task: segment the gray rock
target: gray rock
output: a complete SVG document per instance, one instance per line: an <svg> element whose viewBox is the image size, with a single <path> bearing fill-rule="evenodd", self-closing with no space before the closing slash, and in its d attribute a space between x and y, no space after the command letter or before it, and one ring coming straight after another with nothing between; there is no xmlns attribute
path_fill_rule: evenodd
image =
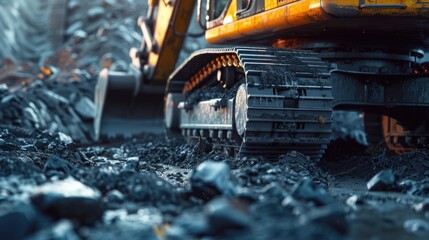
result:
<svg viewBox="0 0 429 240"><path fill-rule="evenodd" d="M162 225L163 221L161 214L156 208L146 208L139 205L135 205L136 210L131 213L125 209L111 210L107 210L103 216L103 224L96 225L97 227L88 229L89 231L87 235L89 239L107 239L111 240L120 239L162 239L157 237L156 232L161 234L165 231L165 227Z"/></svg>
<svg viewBox="0 0 429 240"><path fill-rule="evenodd" d="M24 151L37 151L37 149L35 145L31 144L26 144L28 145L24 145L20 146L20 149Z"/></svg>
<svg viewBox="0 0 429 240"><path fill-rule="evenodd" d="M334 230L341 235L346 235L349 230L349 225L346 219L346 212L340 207L336 205L329 205L331 206L326 206L319 208L314 208L308 213L300 217L300 222L305 225L309 223L316 223L330 228Z"/></svg>
<svg viewBox="0 0 429 240"><path fill-rule="evenodd" d="M288 194L283 187L278 184L276 181L265 186L262 192L266 198L273 199L277 202L280 202L288 196Z"/></svg>
<svg viewBox="0 0 429 240"><path fill-rule="evenodd" d="M328 194L326 190L321 186L314 183L311 178L303 178L293 186L290 192L291 196L295 199L302 201L311 202L317 206L322 206L334 203L336 202L334 198Z"/></svg>
<svg viewBox="0 0 429 240"><path fill-rule="evenodd" d="M3 84L5 83L1 84L0 85L0 93L4 93L8 91L9 88L8 88L7 84Z"/></svg>
<svg viewBox="0 0 429 240"><path fill-rule="evenodd" d="M288 209L295 214L298 215L308 211L309 207L305 202L299 201L291 196L289 195L282 201L281 206L285 208L286 209Z"/></svg>
<svg viewBox="0 0 429 240"><path fill-rule="evenodd" d="M428 212L429 210L429 199L427 199L419 203L414 205L414 209L419 212Z"/></svg>
<svg viewBox="0 0 429 240"><path fill-rule="evenodd" d="M397 186L401 191L406 193L407 194L413 195L417 193L419 189L419 185L416 181L408 179L407 179L400 181Z"/></svg>
<svg viewBox="0 0 429 240"><path fill-rule="evenodd" d="M352 195L354 196L350 196L346 201L346 204L352 208L356 210L358 206L366 204L365 203L365 202L361 196L357 195Z"/></svg>
<svg viewBox="0 0 429 240"><path fill-rule="evenodd" d="M92 224L101 217L104 210L102 202L101 195L98 191L91 188L85 185L71 177L64 180L45 184L35 189L34 193L31 197L31 202L45 214L55 218L64 218L75 219L84 224Z"/></svg>
<svg viewBox="0 0 429 240"><path fill-rule="evenodd" d="M85 120L90 120L94 118L95 116L95 109L94 102L90 99L87 97L83 97L79 101L78 100L74 106L75 109L78 114Z"/></svg>
<svg viewBox="0 0 429 240"><path fill-rule="evenodd" d="M64 97L60 95L55 93L52 91L46 89L42 91L42 94L49 99L57 104L61 103L65 104L69 104L69 101Z"/></svg>
<svg viewBox="0 0 429 240"><path fill-rule="evenodd" d="M395 184L395 178L392 170L390 169L386 169L388 170L383 170L378 173L368 181L367 185L367 189L370 191L387 191L393 189Z"/></svg>
<svg viewBox="0 0 429 240"><path fill-rule="evenodd" d="M185 240L192 239L192 236L187 233L185 229L178 226L172 225L174 226L169 227L166 232L166 239L173 240Z"/></svg>
<svg viewBox="0 0 429 240"><path fill-rule="evenodd" d="M83 39L87 37L89 35L86 32L80 29L74 32L73 33L73 38L78 39Z"/></svg>
<svg viewBox="0 0 429 240"><path fill-rule="evenodd" d="M7 239L11 240L16 239L23 239L33 228L36 221L37 216L32 206L25 204L20 204L7 209L0 209L0 239Z"/></svg>
<svg viewBox="0 0 429 240"><path fill-rule="evenodd" d="M332 116L333 120L332 127L332 138L337 139L341 138L343 139L350 138L355 140L359 143L364 145L368 144L366 135L364 129L363 120L360 112L350 111L333 111Z"/></svg>
<svg viewBox="0 0 429 240"><path fill-rule="evenodd" d="M58 134L60 141L67 145L73 143L73 139L69 136L61 132L58 133Z"/></svg>
<svg viewBox="0 0 429 240"><path fill-rule="evenodd" d="M128 171L137 171L138 169L139 163L141 163L137 160L128 160L126 164L124 165L123 165L122 169Z"/></svg>
<svg viewBox="0 0 429 240"><path fill-rule="evenodd" d="M40 121L38 116L33 109L29 107L25 107L24 110L24 117L28 119L34 124L35 128L39 128L40 127L39 124Z"/></svg>
<svg viewBox="0 0 429 240"><path fill-rule="evenodd" d="M120 191L116 190L112 190L107 193L105 197L106 201L110 203L117 204L123 203L125 201L125 197L124 196Z"/></svg>
<svg viewBox="0 0 429 240"><path fill-rule="evenodd" d="M196 196L207 200L219 195L230 196L235 194L236 187L233 181L231 176L229 167L226 163L206 161L200 164L192 173L190 180L191 187L193 192Z"/></svg>
<svg viewBox="0 0 429 240"><path fill-rule="evenodd" d="M73 225L70 221L66 220L62 220L60 221L54 225L46 229L44 229L26 238L28 240L40 240L51 239L72 240L79 240L80 238L74 230Z"/></svg>
<svg viewBox="0 0 429 240"><path fill-rule="evenodd" d="M104 8L100 7L94 7L90 9L89 9L87 13L87 16L91 18L94 18L102 15L106 12Z"/></svg>
<svg viewBox="0 0 429 240"><path fill-rule="evenodd" d="M75 23L71 25L67 28L65 32L67 36L68 35L72 35L77 31L81 30L82 26L83 28L83 23L81 22L75 22Z"/></svg>
<svg viewBox="0 0 429 240"><path fill-rule="evenodd" d="M403 225L403 226L406 231L413 232L429 232L429 222L421 219L412 219L410 220L406 220Z"/></svg>
<svg viewBox="0 0 429 240"><path fill-rule="evenodd" d="M12 100L16 100L17 98L15 94L10 94L8 95L7 95L1 99L1 103L4 104L6 104L12 101Z"/></svg>
<svg viewBox="0 0 429 240"><path fill-rule="evenodd" d="M258 201L258 194L250 189L248 188L237 188L236 195L237 198L241 201L249 203L249 204Z"/></svg>
<svg viewBox="0 0 429 240"><path fill-rule="evenodd" d="M252 224L252 221L250 213L246 205L239 201L235 199L217 198L208 203L205 207L205 212L207 215L208 222L210 227L210 234L222 234L231 230L242 230L250 228Z"/></svg>
<svg viewBox="0 0 429 240"><path fill-rule="evenodd" d="M185 212L175 219L171 227L167 230L166 235L167 233L167 239L192 239L192 236L197 237L203 236L208 233L209 229L209 225L208 220L204 214L200 212L198 213L191 213Z"/></svg>
<svg viewBox="0 0 429 240"><path fill-rule="evenodd" d="M53 176L58 176L61 178L69 175L73 167L72 165L63 159L55 155L51 155L45 165L43 170L46 176L49 178Z"/></svg>

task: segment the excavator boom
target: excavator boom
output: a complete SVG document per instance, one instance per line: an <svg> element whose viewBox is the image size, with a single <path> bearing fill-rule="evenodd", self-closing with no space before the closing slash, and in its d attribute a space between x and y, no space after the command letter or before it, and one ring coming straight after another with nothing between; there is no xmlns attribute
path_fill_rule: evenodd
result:
<svg viewBox="0 0 429 240"><path fill-rule="evenodd" d="M138 17L137 23L141 29L143 36L141 45L139 49L134 48L130 49L131 64L128 72L116 72L105 69L100 73L95 94L96 116L94 123L94 135L97 140L104 136L111 138L118 136L128 137L141 132L163 132L162 118L163 114L163 101L166 82L170 73L174 70L181 50L184 39L187 35L187 30L194 10L195 0L149 0L148 5L148 11L147 16Z"/></svg>

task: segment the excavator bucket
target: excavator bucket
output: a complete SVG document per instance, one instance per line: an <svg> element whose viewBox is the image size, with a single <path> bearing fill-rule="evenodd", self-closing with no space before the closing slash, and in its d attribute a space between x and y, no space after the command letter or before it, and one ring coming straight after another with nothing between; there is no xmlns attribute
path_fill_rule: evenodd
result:
<svg viewBox="0 0 429 240"><path fill-rule="evenodd" d="M145 132L155 133L159 133L163 132L163 124L162 120L163 114L163 86L151 85L143 90L138 70L131 68L130 72L115 72L104 69L100 72L95 91L95 102L96 114L94 124L94 139L98 140L106 138L110 139L120 137L128 138L134 135Z"/></svg>
<svg viewBox="0 0 429 240"><path fill-rule="evenodd" d="M138 18L137 23L142 31L142 42L139 49L131 48L130 52L131 63L129 72L113 72L106 69L100 72L95 95L96 116L94 123L94 138L98 140L104 137L114 138L120 136L129 137L144 132L164 132L163 115L164 94L167 80L171 72L173 72L183 43L194 8L195 0L184 0L159 4L159 1L149 1L147 16Z"/></svg>

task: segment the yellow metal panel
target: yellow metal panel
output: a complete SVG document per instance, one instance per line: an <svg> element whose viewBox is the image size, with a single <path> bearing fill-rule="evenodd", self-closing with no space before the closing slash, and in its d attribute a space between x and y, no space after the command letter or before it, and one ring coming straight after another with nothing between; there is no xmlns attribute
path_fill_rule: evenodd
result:
<svg viewBox="0 0 429 240"><path fill-rule="evenodd" d="M169 75L174 69L178 57L183 43L183 38L187 31L188 26L193 13L193 7L195 4L195 0L175 0L173 6L168 5L166 1L159 1L157 16L154 32L154 37L157 44L160 48L158 53L150 53L148 62L155 70L152 79L156 81L166 81ZM173 11L175 8L177 12L176 16L174 16Z"/></svg>
<svg viewBox="0 0 429 240"><path fill-rule="evenodd" d="M223 43L229 40L237 39L241 37L256 35L262 32L274 32L289 28L300 26L316 21L324 20L330 17L321 9L319 0L303 0L301 1L275 8L243 19L237 20L231 23L211 29L206 31L206 39L211 43Z"/></svg>
<svg viewBox="0 0 429 240"><path fill-rule="evenodd" d="M225 16L224 20L224 24L230 23L231 22L236 21L237 4L237 0L232 0L232 1Z"/></svg>
<svg viewBox="0 0 429 240"><path fill-rule="evenodd" d="M340 12L340 11L352 13L353 10L355 14L348 17L352 17L381 16L395 16L399 17L410 16L417 16L424 17L428 15L429 0L339 0L321 0L322 4L327 12L330 12L330 9L335 8Z"/></svg>
<svg viewBox="0 0 429 240"><path fill-rule="evenodd" d="M236 19L235 14L237 2L234 0L227 14L228 20L224 21L224 25L213 28L206 31L206 39L211 43L226 43L232 40L243 40L243 37L256 37L260 34L275 34L281 31L290 30L312 24L320 24L325 21L331 21L340 24L342 17L349 18L356 18L388 16L397 17L417 17L428 20L429 16L429 0L300 0L296 2L293 0L265 0L265 11L242 19Z"/></svg>
<svg viewBox="0 0 429 240"><path fill-rule="evenodd" d="M265 10L267 10L277 7L277 1L279 0L266 0L264 3Z"/></svg>

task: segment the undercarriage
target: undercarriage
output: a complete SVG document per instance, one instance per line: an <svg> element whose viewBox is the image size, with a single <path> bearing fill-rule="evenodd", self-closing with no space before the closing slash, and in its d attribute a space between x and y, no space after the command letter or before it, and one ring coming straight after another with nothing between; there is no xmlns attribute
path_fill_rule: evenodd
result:
<svg viewBox="0 0 429 240"><path fill-rule="evenodd" d="M316 53L305 51L250 47L237 47L229 49L209 49L200 51L192 55L189 60L170 77L167 93L167 99L172 99L173 94L183 93L185 97L182 101L174 101L177 105L167 103L166 120L170 129L178 129L189 140L193 138L201 138L211 142L214 146L235 154L262 155L269 158L295 150L307 155L316 161L321 158L330 138L332 97L329 76L328 66L318 58ZM202 70L194 72L188 70L188 65ZM169 124L176 118L181 118L176 124ZM178 107L180 111L173 110Z"/></svg>
<svg viewBox="0 0 429 240"><path fill-rule="evenodd" d="M424 51L398 51L392 52L387 49L350 48L337 49L312 43L318 48L299 46L307 50L288 50L280 48L242 47L227 49L212 49L202 50L194 54L178 69L174 72L169 80L166 95L166 125L169 131L181 131L182 135L189 140L197 138L206 140L229 153L239 154L262 155L270 158L295 150L307 155L312 159L320 159L329 141L332 109L343 110L356 110L364 112L368 139L370 144L381 144L396 152L401 152L427 148L428 141L427 118L429 99L426 92L429 87L427 64Z"/></svg>

